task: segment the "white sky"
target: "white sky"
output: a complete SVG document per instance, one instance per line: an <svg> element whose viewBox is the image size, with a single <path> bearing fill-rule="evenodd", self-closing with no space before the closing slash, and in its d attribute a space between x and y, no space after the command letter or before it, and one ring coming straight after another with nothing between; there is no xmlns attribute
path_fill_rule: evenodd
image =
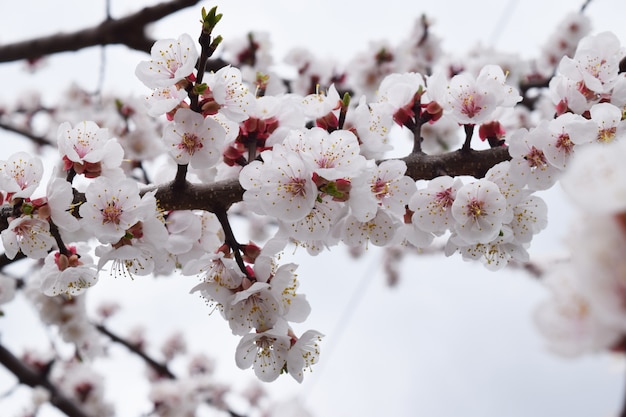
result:
<svg viewBox="0 0 626 417"><path fill-rule="evenodd" d="M331 253L312 258L299 256L301 288L314 308L310 318L298 331L314 328L326 334L320 363L300 387L287 375L267 387L277 400L295 395L319 417L376 417L381 416L492 417L611 416L622 402L623 375L613 359L605 356L566 361L547 354L530 318L535 305L547 295L543 288L523 273L490 273L480 266L438 257L405 258L400 286L391 290L384 285L378 253L371 249L361 263L350 263L344 250L336 247ZM434 18L433 33L443 38L445 50L459 55L479 43L533 57L561 17L580 6L581 2L565 0L451 1L417 2L403 0L371 1L232 1L202 2L209 9L214 3L225 16L216 32L232 38L251 30L269 30L279 58L292 46L307 46L320 56L328 54L342 61L367 48L369 40L389 39L394 44L406 36L422 12ZM229 333L227 324L217 314L207 318L207 309L200 300L186 293L196 280L175 278L155 282L140 279L130 282L103 278L93 290L92 300L114 296L125 306L124 315L110 325L119 331L136 323L146 322L149 334L160 340L165 330L182 326L190 330L192 349L218 355L220 376L241 383L254 379L251 371L239 371L234 364L234 348L239 339ZM32 0L25 8L13 2L0 13L0 41L5 42L61 30L67 31L99 22L105 9L101 1ZM28 86L45 89L44 96L53 99L75 78L82 86L96 86L100 53L97 48L54 57L36 78L23 73L21 63L0 65L3 91L1 101L17 96ZM541 255L558 250L567 231L571 213L558 189L545 194L550 210L550 227L533 241L532 254ZM146 56L109 46L106 88L124 92L145 92L144 88L133 76L135 64ZM626 43L625 4L622 0L596 0L587 8L595 31L612 30ZM122 363L113 372L116 379L110 388L115 395L132 395L121 404L120 415L138 415L143 388L124 384L129 367L141 373L141 365ZM0 319L0 333L3 343L18 347L44 338L24 332L30 319L26 313L18 319L8 310L8 317ZM198 7L174 15L154 28L155 37L177 37L181 32L197 33ZM111 0L115 17L153 2ZM0 394L11 385L8 375L0 368ZM0 399L1 411L20 406ZM7 148L2 147L0 159L8 158ZM51 411L40 416L56 415Z"/></svg>

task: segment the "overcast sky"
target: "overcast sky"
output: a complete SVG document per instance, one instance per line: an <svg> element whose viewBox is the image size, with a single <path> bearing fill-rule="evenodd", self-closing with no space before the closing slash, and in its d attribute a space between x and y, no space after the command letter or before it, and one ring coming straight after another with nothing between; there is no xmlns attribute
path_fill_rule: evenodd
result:
<svg viewBox="0 0 626 417"><path fill-rule="evenodd" d="M277 399L295 396L319 417L433 416L438 417L558 417L612 416L621 404L623 377L620 361L605 355L565 361L547 354L530 318L534 307L547 295L542 286L521 272L491 273L479 266L437 256L410 257L403 260L401 281L395 289L385 287L378 250L370 250L360 263L351 263L342 247L313 259L297 254L302 291L308 295L313 311L307 323L298 330L313 328L325 333L320 363L300 387L288 376L267 387ZM385 39L395 43L407 36L415 20L424 12L434 20L432 31L444 40L444 49L459 56L478 43L533 57L561 17L580 6L580 1L401 1L296 1L290 0L202 2L208 8L215 4L224 15L217 32L227 36L240 36L250 29L270 31L278 60L293 46L307 46L320 56L327 54L342 61L367 48L369 41ZM242 384L253 379L252 371L239 371L234 364L234 348L239 339L229 333L227 324L217 314L208 318L204 303L187 293L195 279L172 279L155 282L102 279L91 295L93 301L114 296L127 308L121 320L111 323L121 329L128 323L146 322L149 336L162 337L163 330L182 326L192 333L191 347L219 357L219 375ZM105 11L101 1L31 0L26 7L11 1L0 15L0 43L58 31L78 29L100 21ZM21 62L0 66L3 91L0 101L17 97L27 84L44 90L44 96L52 100L75 79L83 86L96 86L100 49L94 48L50 59L48 66L33 78L25 74ZM560 250L572 214L558 189L543 194L550 206L550 227L535 239L531 252L537 256ZM144 87L132 76L137 62L146 56L116 47L108 47L105 86L119 92L145 92ZM612 29L626 44L625 7L623 0L595 0L587 7L595 32ZM195 35L200 11L198 7L177 14L153 28L155 37L173 38L186 31ZM0 333L4 341L21 347L30 336L23 331L27 316L19 323L9 310L7 318L0 318ZM109 388L118 396L131 391L121 376L131 367L141 372L141 367L124 363L114 370L117 382ZM115 17L153 2L111 0ZM141 403L130 397L122 406L120 415L137 415ZM0 371L0 393L10 384L8 375ZM2 148L0 159L8 158L7 148Z"/></svg>

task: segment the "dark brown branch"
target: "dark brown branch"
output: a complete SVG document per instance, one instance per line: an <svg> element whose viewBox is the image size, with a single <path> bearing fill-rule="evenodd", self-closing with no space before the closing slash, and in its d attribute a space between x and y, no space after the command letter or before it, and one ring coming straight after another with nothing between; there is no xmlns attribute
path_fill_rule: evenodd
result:
<svg viewBox="0 0 626 417"><path fill-rule="evenodd" d="M498 163L511 159L506 146L483 150L470 150L463 152L459 150L439 155L413 154L401 159L407 163L407 170L406 174L415 180L429 180L444 175L454 176L467 175L473 176L478 178L483 177L490 168ZM197 209L211 211L227 208L233 204L242 200L244 190L236 179L231 179L209 184L189 184L182 190L174 190L170 183L146 190L156 190L156 198L163 210L192 210Z"/></svg>
<svg viewBox="0 0 626 417"><path fill-rule="evenodd" d="M50 397L50 403L64 413L69 417L89 417L73 401L58 391L56 387L45 377L36 372L25 364L8 350L4 346L0 345L0 363L17 377L20 383L34 388L40 386L45 388L49 391Z"/></svg>
<svg viewBox="0 0 626 417"><path fill-rule="evenodd" d="M114 44L122 44L132 49L149 52L155 40L148 37L145 32L146 26L179 10L197 4L200 0L173 0L145 8L135 13L120 19L108 19L96 26L71 33L63 33L0 46L0 62L6 62L20 60L34 60L44 56L67 51L73 51L92 46Z"/></svg>
<svg viewBox="0 0 626 417"><path fill-rule="evenodd" d="M484 177L487 171L496 164L511 159L507 146L502 146L486 150L469 150L465 151L459 150L438 155L412 154L402 159L407 163L407 170L406 175L416 180L428 180L445 175L452 176L469 175L478 178Z"/></svg>

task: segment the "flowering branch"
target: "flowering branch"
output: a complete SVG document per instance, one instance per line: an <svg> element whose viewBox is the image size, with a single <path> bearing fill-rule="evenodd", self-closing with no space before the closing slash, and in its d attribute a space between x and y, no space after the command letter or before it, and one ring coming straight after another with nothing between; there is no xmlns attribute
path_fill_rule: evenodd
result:
<svg viewBox="0 0 626 417"><path fill-rule="evenodd" d="M148 7L121 19L107 19L96 26L67 34L63 33L0 46L0 62L7 62L25 59L30 60L35 60L43 56L66 51L73 51L92 46L114 44L123 44L132 49L149 52L155 40L148 37L145 30L148 25L181 9L195 5L200 0L173 0Z"/></svg>
<svg viewBox="0 0 626 417"><path fill-rule="evenodd" d="M55 385L50 382L47 377L36 372L25 364L6 348L0 344L0 362L18 378L19 382L34 388L40 386L46 388L50 395L50 403L66 414L69 417L88 417L74 402L59 392Z"/></svg>

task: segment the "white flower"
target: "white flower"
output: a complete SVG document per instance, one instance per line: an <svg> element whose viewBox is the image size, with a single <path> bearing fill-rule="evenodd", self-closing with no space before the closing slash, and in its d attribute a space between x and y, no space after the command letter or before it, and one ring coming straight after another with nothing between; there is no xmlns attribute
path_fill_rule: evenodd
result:
<svg viewBox="0 0 626 417"><path fill-rule="evenodd" d="M155 42L151 49L151 61L141 61L136 67L135 74L147 87L152 88L166 87L171 86L190 75L194 70L198 56L196 46L192 38L187 34L181 34L178 39L166 39Z"/></svg>
<svg viewBox="0 0 626 417"><path fill-rule="evenodd" d="M167 241L166 248L168 252L177 255L190 252L198 243L203 231L200 217L193 212L188 210L177 210L169 213L167 217L166 227L169 234Z"/></svg>
<svg viewBox="0 0 626 417"><path fill-rule="evenodd" d="M12 219L7 228L1 232L1 236L6 256L11 260L17 255L18 251L31 258L38 259L44 258L48 252L55 244L55 240L50 233L49 223L47 221L27 216Z"/></svg>
<svg viewBox="0 0 626 417"><path fill-rule="evenodd" d="M581 114L587 110L595 101L588 102L587 99L579 90L576 82L562 75L557 75L552 77L549 83L549 94L552 101L560 112L566 111L568 109L578 114Z"/></svg>
<svg viewBox="0 0 626 417"><path fill-rule="evenodd" d="M496 238L500 232L507 210L506 198L501 194L497 185L490 181L482 179L465 185L458 190L454 201L451 207L451 213L456 222L455 229L459 236L469 244L480 243L488 243Z"/></svg>
<svg viewBox="0 0 626 417"><path fill-rule="evenodd" d="M626 154L626 141L618 141L607 144L593 144L577 151L561 181L562 186L569 196L578 206L591 213L614 213L626 210L626 165L624 161Z"/></svg>
<svg viewBox="0 0 626 417"><path fill-rule="evenodd" d="M263 331L271 328L281 319L282 309L282 304L271 290L271 286L269 283L256 281L249 288L235 293L232 297L228 305L224 305L224 314L229 323L232 333L238 335L243 335L247 333L252 329L257 329L257 331Z"/></svg>
<svg viewBox="0 0 626 417"><path fill-rule="evenodd" d="M270 156L272 152L263 152L265 163L254 161L243 168L239 176L241 184L246 191L243 198L261 213L271 215L277 218L289 221L298 220L310 213L314 205L318 194L316 186L312 179L312 171L297 154L290 153L284 156L274 157L269 159L264 156Z"/></svg>
<svg viewBox="0 0 626 417"><path fill-rule="evenodd" d="M550 188L557 180L560 174L560 170L555 166L549 163L544 151L548 146L552 137L545 122L534 128L529 131L525 129L521 129L513 133L509 139L509 151L512 158L511 163L510 173L514 180L520 184L527 184L529 189L534 190L544 190Z"/></svg>
<svg viewBox="0 0 626 417"><path fill-rule="evenodd" d="M287 136L282 145L275 147L275 152L288 153L297 152L311 169L320 176L328 180L335 180L341 178L350 178L358 176L365 165L365 158L361 155L358 140L352 132L345 130L336 130L329 134L326 130L316 127L303 132L294 130Z"/></svg>
<svg viewBox="0 0 626 417"><path fill-rule="evenodd" d="M283 319L297 323L304 322L310 313L311 309L309 304L304 295L295 293L299 286L296 273L297 265L292 263L288 263L278 267L270 280L271 287L270 290L281 304L280 312Z"/></svg>
<svg viewBox="0 0 626 417"><path fill-rule="evenodd" d="M576 146L592 142L595 138L596 134L596 127L594 122L579 115L571 113L566 113L548 122L548 131L550 135L550 139L543 149L545 156L550 164L562 170L566 168L567 163L573 154Z"/></svg>
<svg viewBox="0 0 626 417"><path fill-rule="evenodd" d="M403 216L410 199L416 191L415 181L404 175L406 171L406 162L399 160L386 160L376 167L367 171L354 179L350 193L349 203L352 214L360 221L367 221L375 215L379 207L386 209L398 216Z"/></svg>
<svg viewBox="0 0 626 417"><path fill-rule="evenodd" d="M101 128L93 121L84 121L73 127L66 121L59 126L57 133L57 141L59 152L64 162L64 169L68 170L72 167L76 173L83 174L90 179L101 175L110 176L121 174L120 167L124 153L123 149L117 141L109 136L108 129Z"/></svg>
<svg viewBox="0 0 626 417"><path fill-rule="evenodd" d="M149 96L146 96L146 105L148 109L148 114L154 117L162 115L169 112L178 106L182 101L186 99L188 95L187 91L183 89L179 89L174 86L165 86L167 87L155 88Z"/></svg>
<svg viewBox="0 0 626 417"><path fill-rule="evenodd" d="M386 246L394 237L401 224L399 220L392 217L383 210L378 210L376 216L366 222L362 222L351 215L344 220L341 236L342 241L349 246L363 246L370 242L376 246Z"/></svg>
<svg viewBox="0 0 626 417"><path fill-rule="evenodd" d="M341 105L341 99L334 84L331 84L326 93L322 92L307 95L301 101L305 116L315 120L323 118L334 111L339 109Z"/></svg>
<svg viewBox="0 0 626 417"><path fill-rule="evenodd" d="M408 105L412 107L414 102L416 93L421 90L425 90L425 84L424 79L421 74L412 72L413 73L391 74L386 76L382 81L377 92L377 103L385 104L391 108L391 112L394 113Z"/></svg>
<svg viewBox="0 0 626 417"><path fill-rule="evenodd" d="M493 65L483 66L477 78L466 72L455 75L447 84L446 88L442 88L441 84L446 82L439 76L431 77L429 84L429 94L444 108L444 113L448 114L460 124L466 124L475 125L490 121L495 115L496 109L504 107L512 107L522 99L515 88L505 84L506 76L500 67Z"/></svg>
<svg viewBox="0 0 626 417"><path fill-rule="evenodd" d="M113 266L114 272L124 274L128 272L132 275L138 275L143 276L152 273L170 273L173 267L167 267L171 262L170 253L165 250L168 243L168 233L160 213L157 208L153 191L143 196L134 211L138 220L130 227L125 230L123 237L116 241L111 240L112 245L96 247L96 255L100 258L98 262L98 271L110 260L113 260Z"/></svg>
<svg viewBox="0 0 626 417"><path fill-rule="evenodd" d="M157 261L163 258L162 251L147 243L139 241L128 245L117 246L109 245L96 247L95 254L99 259L97 267L98 271L102 270L105 265L112 260L111 274L115 276L145 276L155 272Z"/></svg>
<svg viewBox="0 0 626 417"><path fill-rule="evenodd" d="M323 336L320 332L313 330L308 330L292 345L287 355L287 369L289 374L297 381L301 383L303 379L303 373L318 361L320 352L319 343Z"/></svg>
<svg viewBox="0 0 626 417"><path fill-rule="evenodd" d="M191 289L191 293L199 291L204 298L215 301L223 306L227 305L232 299L236 289L240 287L245 276L234 259L224 257L223 251L215 254L207 254L196 260L192 260L184 265L182 272L185 275L200 274L204 281Z"/></svg>
<svg viewBox="0 0 626 417"><path fill-rule="evenodd" d="M458 250L461 254L464 260L480 260L488 270L495 271L499 270L505 267L512 258L520 262L527 262L530 258L524 246L514 241L511 229L507 226L503 226L500 233L491 242L467 244L465 240L455 233L451 235L445 247L445 253L448 257Z"/></svg>
<svg viewBox="0 0 626 417"><path fill-rule="evenodd" d="M580 90L590 91L596 94L603 94L609 92L617 79L619 71L619 65L621 60L626 54L625 49L621 47L620 42L616 35L610 32L604 32L594 36L588 36L582 39L578 45L576 52L573 58L564 56L559 64L558 71L567 77L578 83Z"/></svg>
<svg viewBox="0 0 626 417"><path fill-rule="evenodd" d="M81 226L104 243L115 243L121 239L131 227L143 217L143 213L141 209L138 185L134 180L128 179L121 181L113 181L103 177L98 177L87 188L85 194L86 201L80 207L79 212L82 219L80 220Z"/></svg>
<svg viewBox="0 0 626 417"><path fill-rule="evenodd" d="M253 282L250 286L250 281L246 279L243 283L243 289L235 293L227 303L223 303L223 314L228 321L233 334L242 335L255 328L257 332L265 331L273 327L278 323L288 321L303 322L310 313L310 307L304 295L296 294L298 284L295 273L296 264L285 264L278 268L272 276L268 277L268 282L259 281Z"/></svg>
<svg viewBox="0 0 626 417"><path fill-rule="evenodd" d="M537 196L531 195L513 207L513 219L509 224L512 230L516 242L521 244L528 243L532 240L533 235L544 229L547 225L547 213L548 207L544 200Z"/></svg>
<svg viewBox="0 0 626 417"><path fill-rule="evenodd" d="M243 83L241 73L239 69L231 66L227 66L212 74L207 74L207 78L206 82L209 87L212 98L219 106L219 112L234 122L241 122L247 119L250 113L254 111L256 103L255 97Z"/></svg>
<svg viewBox="0 0 626 417"><path fill-rule="evenodd" d="M339 202L333 201L331 196L325 195L323 197L317 198L309 212L300 219L293 221L278 217L280 230L277 235L283 236L285 235L300 242L325 241L329 240L331 231L338 221L346 211L345 205Z"/></svg>
<svg viewBox="0 0 626 417"><path fill-rule="evenodd" d="M290 337L288 336L286 326L279 326L262 332L246 334L239 343L236 350L236 364L241 369L246 369L252 366L256 375L261 381L268 382L274 381L279 376L286 364L288 352L290 347Z"/></svg>
<svg viewBox="0 0 626 417"><path fill-rule="evenodd" d="M412 222L417 228L426 232L441 234L454 226L455 222L452 216L451 208L456 196L457 191L463 185L460 179L456 179L448 176L442 176L429 181L426 189L418 189L416 193L412 196L409 202L409 209L413 211Z"/></svg>
<svg viewBox="0 0 626 417"><path fill-rule="evenodd" d="M46 256L42 270L41 286L41 290L45 295L52 296L63 294L74 296L80 294L90 287L96 284L98 280L98 274L95 266L92 262L92 258L87 254L78 255L75 247L68 247L68 254L62 254L57 251L50 253Z"/></svg>
<svg viewBox="0 0 626 417"><path fill-rule="evenodd" d="M600 103L591 107L590 112L591 118L597 126L596 135L594 139L598 142L603 143L608 143L623 137L626 133L626 121L622 121L622 109L619 108L609 103Z"/></svg>
<svg viewBox="0 0 626 417"><path fill-rule="evenodd" d="M73 193L71 184L65 180L60 178L54 178L49 181L47 188L47 193L48 205L50 208L50 216L55 225L61 230L70 231L75 231L80 227L78 219L72 215L70 211L74 196Z"/></svg>
<svg viewBox="0 0 626 417"><path fill-rule="evenodd" d="M191 168L206 169L214 166L218 161L220 157L225 138L225 131L221 124L211 117L205 117L189 109L179 109L175 114L173 123L166 125L163 135L163 140L169 149L169 153L179 165L190 164Z"/></svg>
<svg viewBox="0 0 626 417"><path fill-rule="evenodd" d="M43 165L40 158L31 156L24 152L19 152L12 155L6 160L0 160L0 190L7 192L14 198L29 198L38 186L43 175Z"/></svg>
<svg viewBox="0 0 626 417"><path fill-rule="evenodd" d="M360 151L362 155L369 159L381 159L386 151L393 149L393 147L389 142L389 132L393 124L392 114L388 107L383 104L377 103L367 104L365 96L361 96L358 106L354 110L347 113L346 126L353 126L356 130L357 135L360 142Z"/></svg>

